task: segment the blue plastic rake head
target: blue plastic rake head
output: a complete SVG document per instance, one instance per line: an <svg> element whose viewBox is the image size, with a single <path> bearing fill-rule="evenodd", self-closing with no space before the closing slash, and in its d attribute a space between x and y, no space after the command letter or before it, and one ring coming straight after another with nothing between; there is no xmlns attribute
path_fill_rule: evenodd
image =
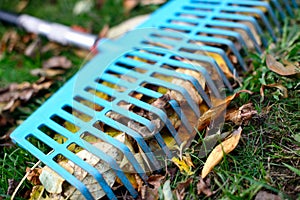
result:
<svg viewBox="0 0 300 200"><path fill-rule="evenodd" d="M130 104L154 115L164 123L164 127L175 141L177 145L181 145L186 138L181 136L179 131L170 120L167 111L157 107L141 98L136 98L136 93L154 99L160 99L163 95L157 88L163 88L179 92L186 103L184 109L182 104L173 99L168 100L169 106L180 120L185 133L194 138L194 125L186 115L193 115L196 120L201 114L199 107L185 87L161 78L163 76L190 82L197 91L209 108L213 105L210 96L221 98L222 92L220 87L224 84L230 92L232 87L220 63L213 55L218 55L226 65L231 73L237 77L237 71L248 69L242 56L252 48L260 53L262 48L268 44L266 39L270 36L276 42L274 27L281 31L281 20L288 14L293 16L293 8L298 8L295 0L273 0L269 1L251 0L238 1L234 0L175 0L169 2L151 16L149 20L144 23L137 29L114 41L103 41L98 45L99 53L89 62L57 92L13 132L11 136L13 141L27 150L56 172L68 182L81 192L86 199L96 198L85 184L57 163L57 157L62 156L71 161L91 175L110 199L116 199L116 196L102 174L93 166L89 164L68 149L71 144L75 144L91 153L108 164L122 183L134 198L138 195L116 160L83 138L84 135L89 134L117 148L128 160L142 180L146 183L148 178L145 170L136 159L128 146L108 134L96 125L99 123L130 136L140 148L149 164L149 170L161 168L161 164L156 154L148 143L149 138L145 138L140 132L128 125L128 121L133 121L144 127L153 134L150 139L158 144L160 154L172 158L172 152L166 144L160 131L151 120L122 106ZM177 70L178 69L187 69L201 73L205 77L206 87L203 88L195 77ZM31 138L35 138L49 147L46 153L33 144ZM61 135L67 140L59 144L49 132ZM123 122L112 117L112 112L128 120ZM63 124L67 122L76 128L72 131ZM86 120L74 113L79 113L89 116ZM96 93L106 94L106 98L94 94ZM213 73L217 73L219 78L214 77ZM236 57L235 62L230 56Z"/></svg>

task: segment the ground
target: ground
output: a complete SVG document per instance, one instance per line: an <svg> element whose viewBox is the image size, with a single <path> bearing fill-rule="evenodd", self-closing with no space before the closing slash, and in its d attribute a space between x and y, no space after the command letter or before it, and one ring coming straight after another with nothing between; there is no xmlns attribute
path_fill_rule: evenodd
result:
<svg viewBox="0 0 300 200"><path fill-rule="evenodd" d="M251 54L246 58L252 71L243 74L242 86L236 89L236 91L243 89L253 91L253 95L243 94L231 103L230 108L237 108L251 102L259 113L250 120L249 124L243 124L243 130L241 139L234 151L226 155L220 164L216 166L206 179L213 195L209 197L201 193L199 198L210 199L254 199L260 190L274 194L283 199L299 199L300 187L300 128L299 124L300 112L299 73L291 76L281 76L269 70L266 64L266 54L271 54L280 59L286 59L294 63L300 63L299 47L300 43L299 27L300 17L293 19L288 19L283 23L284 31L277 44L273 44L261 55ZM28 34L18 28L5 25L0 25L0 35L2 39L0 54L0 90L14 82L21 83L25 81L32 83L38 80L38 77L31 75L30 71L41 66L44 61L58 54L66 57L73 62L73 67L55 79L55 83L48 89L43 91L26 103L19 106L12 112L5 112L0 116L1 136L0 144L1 148L0 157L0 199L10 198L13 186L21 180L26 172L26 167L32 167L37 161L34 157L24 150L11 144L8 135L21 121L25 119L78 70L84 59L80 56L85 53L75 48L58 46L45 53L39 52L30 57L23 54L29 44L26 40L32 41L37 37ZM139 6L128 13L124 12L122 0L108 1L102 5L100 0L88 13L75 16L72 12L76 1L72 0L57 1L53 0L45 1L28 1L4 0L0 7L2 9L30 14L47 20L61 23L71 26L79 26L94 33L99 33L105 24L113 26L128 18L141 14L149 13L157 9L158 5ZM205 158L198 158L200 138L196 137L187 152L192 158L194 165L192 176L179 171L174 164L170 164L168 168L171 181L171 188L175 189L180 182L184 182L192 178L194 183L198 183ZM17 194L18 199L28 198L33 184L26 180L22 185ZM19 37L11 51L3 42L3 37L10 32L15 32ZM186 189L185 199L199 199L196 184L189 184ZM260 91L262 84L266 84L279 83L281 87L271 87L264 90L265 95L263 100ZM233 123L229 122L224 125L224 131L238 128ZM41 38L41 46L45 46L49 43L46 38ZM288 95L284 95L285 90L281 86L285 87ZM159 192L162 196L162 185Z"/></svg>

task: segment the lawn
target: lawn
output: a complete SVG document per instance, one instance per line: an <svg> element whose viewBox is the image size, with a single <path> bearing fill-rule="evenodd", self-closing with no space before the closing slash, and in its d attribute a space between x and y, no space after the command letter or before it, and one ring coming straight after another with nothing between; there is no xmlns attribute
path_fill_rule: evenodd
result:
<svg viewBox="0 0 300 200"><path fill-rule="evenodd" d="M281 61L285 60L298 66L300 65L300 13L294 18L289 18L282 22L283 32L279 37L279 42L271 44L262 55L250 53L246 59L250 71L242 75L242 85L235 88L235 92L242 90L251 91L251 95L245 92L232 101L229 108L236 109L250 102L258 113L247 123L242 125L243 131L238 145L230 154L226 154L222 160L205 179L205 184L213 195L199 194L199 190L200 175L206 158L199 158L199 149L204 131L200 132L184 154L190 156L194 166L190 169L192 173L188 173L179 170L175 164L170 162L167 168L167 172L155 172L161 174L168 174L163 178L170 180L172 191L177 191L180 184L184 189L184 199L256 199L265 199L257 196L264 190L266 197L284 199L300 199L300 103L300 93L299 74L288 76L282 76L270 70L266 60L267 55L272 55ZM18 28L0 24L0 37L1 41L0 52L0 91L12 83L35 82L40 78L31 73L32 69L40 68L43 63L53 56L63 56L72 62L72 67L57 76L51 78L52 83L51 87L41 91L35 96L10 111L2 112L0 116L0 161L0 199L9 199L26 172L26 168L31 168L38 160L24 150L12 144L8 136L10 132L40 106L73 75L79 70L88 52L72 47L63 46L49 42L46 38L39 37L40 50L27 57L24 53L28 46L38 38ZM141 14L150 13L157 9L159 5L138 6L129 12L124 11L122 0L107 1L102 5L100 0L86 13L74 15L73 9L77 0L68 0L60 1L52 0L42 1L38 0L32 1L2 0L0 9L25 13L44 19L83 29L97 34L103 29L104 25L114 26L127 19ZM28 199L34 185L32 181L25 180L17 192L16 199ZM222 132L235 130L239 127L232 122L225 122ZM164 192L163 182L158 189L159 197L163 200ZM40 149L47 148L37 142ZM6 42L5 37L10 38ZM47 48L42 51L43 47Z"/></svg>

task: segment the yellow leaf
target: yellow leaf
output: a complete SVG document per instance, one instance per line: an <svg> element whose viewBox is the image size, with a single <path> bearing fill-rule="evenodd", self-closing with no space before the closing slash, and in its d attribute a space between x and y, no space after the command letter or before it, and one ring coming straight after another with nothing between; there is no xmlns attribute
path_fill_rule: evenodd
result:
<svg viewBox="0 0 300 200"><path fill-rule="evenodd" d="M73 133L77 132L79 129L80 128L71 123L67 121L65 122L64 123L64 127L68 130Z"/></svg>
<svg viewBox="0 0 300 200"><path fill-rule="evenodd" d="M163 138L167 146L170 150L174 150L176 149L175 145L176 147L176 142L174 138L174 137L167 135L163 135Z"/></svg>
<svg viewBox="0 0 300 200"><path fill-rule="evenodd" d="M234 78L234 76L229 69L225 61L224 60L219 54L211 52L207 52L206 54L214 59L217 63L221 69L227 77Z"/></svg>
<svg viewBox="0 0 300 200"><path fill-rule="evenodd" d="M193 163L190 155L189 154L185 154L187 155L183 156L183 159L189 167L195 167Z"/></svg>
<svg viewBox="0 0 300 200"><path fill-rule="evenodd" d="M175 157L173 157L172 160L173 163L179 168L181 172L185 172L187 175L191 175L195 173L191 171L191 167L187 164L185 160L180 160L179 158Z"/></svg>
<svg viewBox="0 0 300 200"><path fill-rule="evenodd" d="M67 138L59 134L55 134L53 138L54 140L60 144L62 144L67 141Z"/></svg>
<svg viewBox="0 0 300 200"><path fill-rule="evenodd" d="M220 144L214 148L214 149L210 154L207 159L202 170L201 177L204 178L208 175L211 171L222 159L224 155L229 153L233 150L234 150L237 145L239 141L241 136L242 129L240 126L237 130L233 132L231 137Z"/></svg>
<svg viewBox="0 0 300 200"><path fill-rule="evenodd" d="M43 198L42 196L44 192L44 190L45 190L43 186L39 185L38 186L34 186L32 189L30 196L30 199L28 200L40 200L38 199L42 200L47 199L49 198Z"/></svg>

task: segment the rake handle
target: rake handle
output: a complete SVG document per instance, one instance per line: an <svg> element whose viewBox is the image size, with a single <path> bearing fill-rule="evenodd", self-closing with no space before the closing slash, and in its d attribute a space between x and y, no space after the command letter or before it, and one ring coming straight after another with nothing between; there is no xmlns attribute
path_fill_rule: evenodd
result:
<svg viewBox="0 0 300 200"><path fill-rule="evenodd" d="M24 14L20 15L13 13L5 11L0 10L0 21L10 24L18 26L23 28L27 31L33 33L45 36L50 40L65 45L73 45L85 49L92 49L95 45L98 40L98 36L90 34L77 31L67 26L61 24L49 22L44 20L42 20L32 16Z"/></svg>
<svg viewBox="0 0 300 200"><path fill-rule="evenodd" d="M19 20L19 16L18 14L5 11L0 10L0 20L1 22L17 26L20 26Z"/></svg>

